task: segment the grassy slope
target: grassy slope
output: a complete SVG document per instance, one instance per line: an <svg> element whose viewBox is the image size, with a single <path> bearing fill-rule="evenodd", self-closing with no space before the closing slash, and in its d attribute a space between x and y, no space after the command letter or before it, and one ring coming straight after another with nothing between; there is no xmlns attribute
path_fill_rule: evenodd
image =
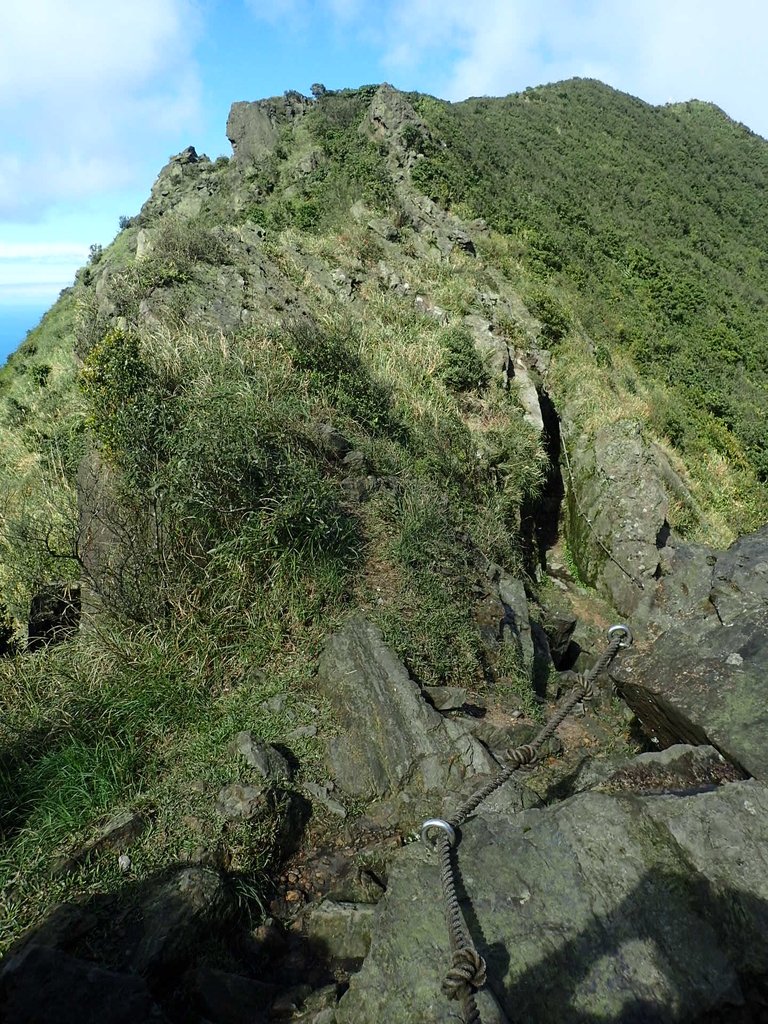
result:
<svg viewBox="0 0 768 1024"><path fill-rule="evenodd" d="M735 440L729 455L742 448L761 479L768 480L768 291L764 282L768 259L768 212L764 200L768 179L768 143L727 119L717 108L698 102L657 109L593 81L573 80L501 99L475 99L451 106L424 96L413 99L436 139L450 140L445 150L428 141L414 180L436 199L459 210L483 216L515 243L517 257L580 321L596 342L620 346L647 377L667 385L676 398L674 405L658 412L657 427L682 449L695 449L703 429L711 447L729 448L708 413L726 426Z"/></svg>
<svg viewBox="0 0 768 1024"><path fill-rule="evenodd" d="M559 338L556 373L564 393L581 392L584 424L626 412L627 395L641 418L676 403L662 383L647 383L631 360L634 349L604 330L605 354L597 359L573 324L591 315L574 273L548 265L561 250L516 209L482 245L479 258L426 256L403 227L397 251L388 251L346 212L357 197L398 225L397 202L377 148L358 132L372 90L328 97L307 120L285 131L280 152L243 181L222 162L208 206L192 221L165 216L152 256L137 262L129 255L136 229L121 234L93 272L121 269L110 288L123 318L123 334L110 333L96 308L94 284L83 281L59 302L28 345L3 372L3 411L10 455L3 469L12 499L4 521L3 591L20 617L37 582L79 573L76 564L50 556L44 540L63 553L73 528L73 474L82 451L99 449L123 483L122 507L135 523L166 523L161 540L139 544L130 602L96 618L76 642L38 656L0 662L2 881L7 896L0 945L57 899L123 884L114 857L96 857L73 875L51 878L51 860L95 833L100 817L128 804L152 811L153 831L131 848L135 879L204 849L255 893L273 855L273 821L256 828L221 823L212 809L217 788L235 778L248 779L227 748L232 734L244 728L289 745L301 763L300 779L323 779L321 742L295 729L316 723L321 737L333 727L312 691L311 678L321 639L354 606L376 619L417 676L427 682L482 682L487 672L472 615L470 589L488 556L520 572L517 526L521 501L537 489L543 455L511 396L492 386L461 390L468 371L458 325L484 290L515 285ZM315 328L279 327L269 312L228 340L184 318L220 262L249 274L218 229L257 222L267 227L261 253L307 296ZM471 104L450 110L425 98L418 105L456 138L462 193L441 198L483 212L500 179L469 189ZM366 473L387 481L363 505L348 501L341 481L348 471L317 441L320 423L336 426L362 454ZM318 283L313 265L364 278L362 307L354 309ZM168 297L168 323L141 328L140 303L159 289ZM401 295L376 279L376 265L383 256L411 291ZM743 478L748 496L756 485L717 454L724 464L719 500ZM447 327L413 307L418 292L448 311ZM296 161L314 147L325 156L314 172L296 181ZM84 389L75 389L74 335L85 362ZM530 212L548 206L516 187ZM503 169L510 136L492 160ZM715 495L702 491L705 520ZM556 155L538 164L537 181ZM600 313L589 328L600 336Z"/></svg>

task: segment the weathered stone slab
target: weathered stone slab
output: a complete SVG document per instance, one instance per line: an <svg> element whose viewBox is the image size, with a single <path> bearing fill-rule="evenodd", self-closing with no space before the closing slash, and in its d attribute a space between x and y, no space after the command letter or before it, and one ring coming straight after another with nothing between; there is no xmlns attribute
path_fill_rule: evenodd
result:
<svg viewBox="0 0 768 1024"><path fill-rule="evenodd" d="M662 582L660 593L664 631L652 641L639 644L615 663L612 673L617 686L646 729L664 746L678 742L709 743L756 778L768 780L768 527L740 540L724 553L712 553L704 560L682 558L683 568L694 566L695 581L705 566L709 587L692 586L688 571L679 576L674 570ZM694 599L685 604L685 593Z"/></svg>
<svg viewBox="0 0 768 1024"><path fill-rule="evenodd" d="M493 772L495 765L493 759L459 722L445 719L424 701L419 687L384 641L380 631L363 619L351 619L343 629L328 640L319 667L318 686L333 706L334 715L339 724L339 733L329 744L329 758L337 785L347 794L366 797L386 797L406 787L413 794L454 792L470 775Z"/></svg>
<svg viewBox="0 0 768 1024"><path fill-rule="evenodd" d="M470 929L488 966L488 987L508 1019L548 1024L552 1021L649 1021L680 1024L699 1020L703 1014L743 1006L747 987L768 972L768 790L749 780L690 797L581 794L555 806L514 816L483 809L463 827L458 856ZM338 1007L337 1024L388 1024L403 1021L451 1020L457 1009L440 991L450 957L437 860L423 845L406 847L392 867L387 894L379 905L370 953ZM762 999L752 986L750 999Z"/></svg>

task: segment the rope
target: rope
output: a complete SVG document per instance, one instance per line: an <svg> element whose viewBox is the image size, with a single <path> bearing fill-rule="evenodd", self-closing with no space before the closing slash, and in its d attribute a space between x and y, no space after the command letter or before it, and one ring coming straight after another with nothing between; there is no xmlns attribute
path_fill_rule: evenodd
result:
<svg viewBox="0 0 768 1024"><path fill-rule="evenodd" d="M458 867L454 862L457 829L470 818L480 804L499 788L520 768L535 761L542 747L579 702L593 698L593 682L608 667L622 647L628 647L632 642L632 634L627 626L612 626L609 632L610 639L605 651L589 671L580 675L578 683L530 744L523 745L508 752L509 764L465 801L449 820L430 819L422 825L421 836L427 842L431 831L438 830L435 846L440 862L440 877L446 909L446 917L452 956L451 966L447 972L442 985L443 992L449 998L460 1002L464 1024L482 1024L474 993L486 983L486 963L475 947L461 908L457 892Z"/></svg>
<svg viewBox="0 0 768 1024"><path fill-rule="evenodd" d="M562 449L571 485L571 489L578 513L583 518L599 546L607 556L621 571L625 575L641 590L645 589L644 583L627 570L615 557L596 532L591 520L582 507L578 497L566 445L563 440Z"/></svg>

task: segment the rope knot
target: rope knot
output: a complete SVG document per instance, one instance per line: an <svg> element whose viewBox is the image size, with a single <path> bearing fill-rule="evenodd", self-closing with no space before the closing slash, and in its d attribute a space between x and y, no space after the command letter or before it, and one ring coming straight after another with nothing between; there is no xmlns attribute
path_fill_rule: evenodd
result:
<svg viewBox="0 0 768 1024"><path fill-rule="evenodd" d="M486 983L486 963L482 956L472 947L463 947L453 952L452 964L443 982L442 988L445 995L452 999L458 999L472 990L478 989Z"/></svg>
<svg viewBox="0 0 768 1024"><path fill-rule="evenodd" d="M508 751L508 757L510 762L520 767L524 765L532 763L537 758L537 752L533 745L526 744Z"/></svg>
<svg viewBox="0 0 768 1024"><path fill-rule="evenodd" d="M581 699L585 701L591 701L594 697L594 691L592 683L586 673L579 673L579 683L581 687L582 694L581 695Z"/></svg>

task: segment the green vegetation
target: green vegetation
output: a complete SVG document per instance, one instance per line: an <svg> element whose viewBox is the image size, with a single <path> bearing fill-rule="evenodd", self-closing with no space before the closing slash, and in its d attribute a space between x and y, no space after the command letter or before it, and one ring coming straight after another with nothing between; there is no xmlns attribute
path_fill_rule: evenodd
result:
<svg viewBox="0 0 768 1024"><path fill-rule="evenodd" d="M375 621L418 681L484 688L536 717L540 711L512 647L490 659L474 612L491 561L520 577L527 569L520 525L548 476L541 440L524 419L514 388L493 379L462 317L471 312L493 317L496 333L523 347L533 337L517 295L541 324L541 340L553 353L548 384L586 434L627 415L641 421L690 488L673 507L670 524L686 536L724 543L765 520L766 303L763 280L766 216L757 199L766 168L765 145L705 106L654 110L593 83L576 81L497 101L474 100L452 107L427 97L412 98L427 127L407 122L396 139L414 155L413 183L463 217L483 216L493 230L477 232L477 256L455 249L447 256L417 227L386 147L365 131L373 87L332 92L315 85L312 109L282 125L275 151L250 168L225 160L184 167L183 174L206 174L204 190L192 184L156 216L156 196L90 263L0 373L0 419L4 440L0 480L0 672L0 884L4 892L1 946L54 901L123 884L114 859L91 857L70 874L51 875L50 864L96 834L102 818L130 805L147 811L154 829L130 849L135 880L206 847L259 902L264 876L280 853L277 814L255 827L222 822L212 810L219 787L248 775L228 745L242 728L287 746L300 764L296 785L324 778L323 739L336 727L311 685L322 640L354 609ZM32 596L43 583L86 581L83 628L76 640L33 656L15 652Z"/></svg>
<svg viewBox="0 0 768 1024"><path fill-rule="evenodd" d="M768 481L768 295L766 285L768 214L761 197L768 183L768 146L708 104L693 103L654 108L593 81L576 80L533 89L502 99L475 99L452 105L416 94L410 98L436 138L450 143L435 147L413 170L414 183L440 203L483 218L512 242L512 258L547 286L535 299L553 342L568 328L560 308L553 317L552 291L559 293L593 339L608 349L617 346L632 357L642 373L669 388L679 415L669 425L675 444L695 462L702 435L710 447L723 452L740 446L763 483ZM715 420L726 427L726 436L715 427Z"/></svg>

